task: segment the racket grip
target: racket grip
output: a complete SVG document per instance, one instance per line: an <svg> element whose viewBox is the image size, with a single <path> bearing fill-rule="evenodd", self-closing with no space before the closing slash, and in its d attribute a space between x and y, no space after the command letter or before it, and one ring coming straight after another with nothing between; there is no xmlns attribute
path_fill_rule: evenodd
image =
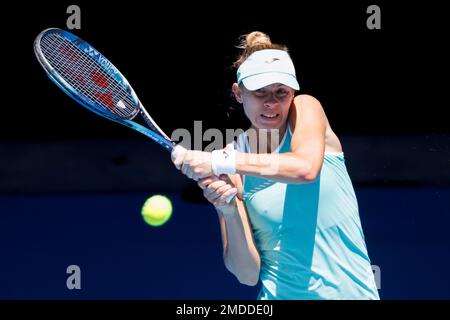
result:
<svg viewBox="0 0 450 320"><path fill-rule="evenodd" d="M236 193L233 194L229 196L229 197L225 199L226 203L230 203L232 199L236 196Z"/></svg>

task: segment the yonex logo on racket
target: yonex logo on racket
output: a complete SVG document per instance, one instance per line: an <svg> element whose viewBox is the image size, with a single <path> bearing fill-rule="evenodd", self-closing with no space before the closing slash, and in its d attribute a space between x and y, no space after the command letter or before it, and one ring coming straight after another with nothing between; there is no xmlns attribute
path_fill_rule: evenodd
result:
<svg viewBox="0 0 450 320"><path fill-rule="evenodd" d="M115 72L114 73L114 74L118 73L118 71L112 64L112 63L103 56L101 55L99 55L98 61L103 67L109 71Z"/></svg>
<svg viewBox="0 0 450 320"><path fill-rule="evenodd" d="M92 48L92 47L88 47L83 50L92 57L99 55L99 52Z"/></svg>
<svg viewBox="0 0 450 320"><path fill-rule="evenodd" d="M119 72L118 71L112 64L112 63L108 60L96 50L90 46L84 49L84 51L90 56L98 61L103 67L109 71L111 71L115 74Z"/></svg>

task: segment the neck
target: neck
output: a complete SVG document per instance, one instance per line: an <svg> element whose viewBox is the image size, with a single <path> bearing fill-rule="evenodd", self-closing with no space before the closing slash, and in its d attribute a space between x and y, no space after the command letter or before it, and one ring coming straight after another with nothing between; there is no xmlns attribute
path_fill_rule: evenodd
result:
<svg viewBox="0 0 450 320"><path fill-rule="evenodd" d="M250 128L256 134L252 135L249 135L249 139L253 139L254 143L256 140L256 145L249 140L250 151L258 153L271 153L280 146L280 145L288 127L287 122L279 128L275 129L261 129L256 127L252 125Z"/></svg>

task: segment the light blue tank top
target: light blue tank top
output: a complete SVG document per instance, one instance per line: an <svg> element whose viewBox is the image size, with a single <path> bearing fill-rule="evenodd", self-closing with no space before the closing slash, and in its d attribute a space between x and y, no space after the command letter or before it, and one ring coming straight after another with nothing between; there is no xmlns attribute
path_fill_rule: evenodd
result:
<svg viewBox="0 0 450 320"><path fill-rule="evenodd" d="M350 178L347 172L343 153L329 154L325 153L323 165L319 176L314 182L305 184L285 184L253 176L243 176L243 197L248 213L256 245L261 257L261 267L260 276L262 287L258 298L263 300L272 299L295 300L314 299L379 299L374 277L367 251L358 211L357 201ZM278 149L273 152L285 153L290 151L291 133L288 128ZM237 149L241 152L250 152L245 133L239 137Z"/></svg>

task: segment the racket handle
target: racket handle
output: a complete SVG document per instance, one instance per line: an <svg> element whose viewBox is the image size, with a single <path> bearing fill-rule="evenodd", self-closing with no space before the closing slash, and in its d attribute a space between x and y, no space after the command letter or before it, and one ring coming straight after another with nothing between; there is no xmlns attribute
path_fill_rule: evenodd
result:
<svg viewBox="0 0 450 320"><path fill-rule="evenodd" d="M229 196L229 197L225 199L226 203L230 203L232 199L236 196L236 193L233 194Z"/></svg>

